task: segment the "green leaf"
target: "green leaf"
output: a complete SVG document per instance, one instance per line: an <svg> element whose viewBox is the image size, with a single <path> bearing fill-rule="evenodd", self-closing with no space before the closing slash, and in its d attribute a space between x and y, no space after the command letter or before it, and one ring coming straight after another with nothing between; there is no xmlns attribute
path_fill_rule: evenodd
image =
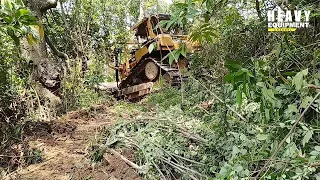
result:
<svg viewBox="0 0 320 180"><path fill-rule="evenodd" d="M306 97L302 100L301 106L302 108L306 108L313 99L312 97L308 96Z"/></svg>
<svg viewBox="0 0 320 180"><path fill-rule="evenodd" d="M181 55L185 57L187 56L187 53L185 45L182 45L181 48Z"/></svg>
<svg viewBox="0 0 320 180"><path fill-rule="evenodd" d="M285 140L289 145L291 142L291 136L290 136Z"/></svg>
<svg viewBox="0 0 320 180"><path fill-rule="evenodd" d="M8 32L8 34L14 41L16 46L19 46L20 45L20 41L19 37L17 37L15 33L12 29L8 29L7 34Z"/></svg>
<svg viewBox="0 0 320 180"><path fill-rule="evenodd" d="M2 19L9 24L11 24L13 22L13 18L11 16L7 16Z"/></svg>
<svg viewBox="0 0 320 180"><path fill-rule="evenodd" d="M166 57L169 56L169 64L172 65L174 61L178 60L180 55L180 51L179 50L175 50L173 51L166 56Z"/></svg>
<svg viewBox="0 0 320 180"><path fill-rule="evenodd" d="M306 131L309 131L309 127L308 129L305 125L301 124L302 129Z"/></svg>
<svg viewBox="0 0 320 180"><path fill-rule="evenodd" d="M320 152L320 146L315 146L315 148L314 146L315 150Z"/></svg>
<svg viewBox="0 0 320 180"><path fill-rule="evenodd" d="M155 43L151 43L148 48L149 54L151 54L156 47L157 44Z"/></svg>
<svg viewBox="0 0 320 180"><path fill-rule="evenodd" d="M260 87L265 87L265 83L263 82L258 82L256 85Z"/></svg>
<svg viewBox="0 0 320 180"><path fill-rule="evenodd" d="M314 156L318 156L320 153L319 151L313 151L309 153L311 154L310 155Z"/></svg>
<svg viewBox="0 0 320 180"><path fill-rule="evenodd" d="M272 89L268 89L265 87L263 87L261 92L262 92L263 97L267 100L274 106L275 106L276 100L275 102L276 97L275 99L273 91Z"/></svg>
<svg viewBox="0 0 320 180"><path fill-rule="evenodd" d="M225 67L230 70L234 72L240 70L242 67L240 63L238 62L229 60L229 61L226 62Z"/></svg>
<svg viewBox="0 0 320 180"><path fill-rule="evenodd" d="M11 12L13 8L12 4L10 0L4 0L4 5L8 11L9 10Z"/></svg>
<svg viewBox="0 0 320 180"><path fill-rule="evenodd" d="M238 154L240 151L238 147L237 146L233 146L232 155L234 155L234 156Z"/></svg>
<svg viewBox="0 0 320 180"><path fill-rule="evenodd" d="M38 25L38 21L37 18L31 15L25 15L21 17L20 18L20 22L21 22L26 25Z"/></svg>
<svg viewBox="0 0 320 180"><path fill-rule="evenodd" d="M237 96L236 94L237 102L240 106L241 105L243 100L242 93L240 86L239 86L237 90Z"/></svg>
<svg viewBox="0 0 320 180"><path fill-rule="evenodd" d="M166 27L165 27L167 30L174 24L176 20L174 19L170 20L168 20L167 24L166 22Z"/></svg>
<svg viewBox="0 0 320 180"><path fill-rule="evenodd" d="M275 51L275 54L276 56L278 60L282 49L281 44L282 43L278 43L277 48Z"/></svg>
<svg viewBox="0 0 320 180"><path fill-rule="evenodd" d="M299 112L296 105L294 104L290 104L292 105L288 105L288 107L287 112L290 113L295 112L293 113L298 113Z"/></svg>
<svg viewBox="0 0 320 180"><path fill-rule="evenodd" d="M233 74L227 74L224 79L224 82L229 82L230 83L234 78Z"/></svg>
<svg viewBox="0 0 320 180"><path fill-rule="evenodd" d="M26 9L22 9L18 10L15 14L15 18L17 18L17 19L23 16L30 14L30 11Z"/></svg>
<svg viewBox="0 0 320 180"><path fill-rule="evenodd" d="M271 120L270 119L270 109L265 109L265 116L267 121Z"/></svg>
<svg viewBox="0 0 320 180"><path fill-rule="evenodd" d="M269 135L267 134L258 134L257 137L258 140L261 141L267 140Z"/></svg>
<svg viewBox="0 0 320 180"><path fill-rule="evenodd" d="M243 90L244 90L245 95L249 98L250 96L249 85L246 83L244 86Z"/></svg>
<svg viewBox="0 0 320 180"><path fill-rule="evenodd" d="M170 52L169 59L169 64L172 65L175 59L173 54L171 53Z"/></svg>
<svg viewBox="0 0 320 180"><path fill-rule="evenodd" d="M248 70L247 72L247 76L250 77L254 78L253 74Z"/></svg>
<svg viewBox="0 0 320 180"><path fill-rule="evenodd" d="M296 89L297 91L298 89L298 91L302 89L303 81L304 76L308 75L308 69L306 69L298 73L297 74L293 79L292 81L292 85L294 85Z"/></svg>
<svg viewBox="0 0 320 180"><path fill-rule="evenodd" d="M310 141L311 137L312 139L313 131L307 131L302 141L303 146L305 146L305 144L306 144Z"/></svg>
<svg viewBox="0 0 320 180"><path fill-rule="evenodd" d="M246 69L241 69L234 75L236 76L240 76L246 72L244 70Z"/></svg>

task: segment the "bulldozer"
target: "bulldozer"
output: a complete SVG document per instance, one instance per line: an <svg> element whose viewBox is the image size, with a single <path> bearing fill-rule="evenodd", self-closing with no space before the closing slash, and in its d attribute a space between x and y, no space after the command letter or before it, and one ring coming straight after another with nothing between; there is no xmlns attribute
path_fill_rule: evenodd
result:
<svg viewBox="0 0 320 180"><path fill-rule="evenodd" d="M180 87L181 83L188 78L188 73L189 64L187 59L188 55L199 49L198 43L190 42L187 35L181 35L178 30L174 29L168 30L161 27L161 22L170 20L170 15L164 14L159 14L155 15L152 15L143 19L139 22L131 29L135 34L136 41L134 42L127 43L124 54L125 61L119 62L119 55L122 51L116 48L114 58L115 64L117 87L113 92L114 96L120 99L126 99L132 101L138 100L151 93L153 85L156 82L162 77L169 86L176 87Z"/></svg>

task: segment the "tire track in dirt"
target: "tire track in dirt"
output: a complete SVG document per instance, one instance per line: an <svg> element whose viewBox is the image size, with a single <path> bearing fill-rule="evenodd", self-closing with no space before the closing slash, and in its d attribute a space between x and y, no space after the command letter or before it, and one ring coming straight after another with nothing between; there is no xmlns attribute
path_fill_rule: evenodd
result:
<svg viewBox="0 0 320 180"><path fill-rule="evenodd" d="M86 150L90 142L98 137L104 126L110 126L114 120L114 114L110 112L108 107L104 106L94 113L88 113L84 111L77 111L68 113L66 120L61 119L50 123L52 128L46 132L36 132L41 128L32 129L31 134L30 147L42 148L44 161L42 163L31 165L27 167L19 169L8 176L4 179L12 180L14 179L29 180L67 180L71 179L80 180L92 179L103 180L114 180L119 179L130 180L141 179L137 173L129 166L120 159L113 155L109 154L106 155L107 161L93 165L91 161L86 156ZM133 154L128 154L129 158L133 158ZM35 138L34 134L39 135Z"/></svg>

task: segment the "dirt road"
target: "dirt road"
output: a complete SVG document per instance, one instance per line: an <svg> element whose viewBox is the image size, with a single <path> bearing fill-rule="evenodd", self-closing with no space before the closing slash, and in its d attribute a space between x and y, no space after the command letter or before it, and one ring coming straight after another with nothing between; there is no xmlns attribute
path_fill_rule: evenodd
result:
<svg viewBox="0 0 320 180"><path fill-rule="evenodd" d="M100 107L99 112L89 113L79 111L75 112L70 112L66 117L50 123L50 125L45 128L35 126L31 132L27 132L32 139L29 141L30 147L34 147L42 150L44 160L40 163L21 168L7 176L6 179L39 180L67 180L71 179L80 180L107 180L126 179L128 180L141 179L135 171L122 161L122 160L111 154L105 154L103 163L93 163L88 159L86 155L90 142L99 137L99 133L103 127L111 125L115 119L109 107L105 106L106 107ZM134 158L129 153L126 158Z"/></svg>

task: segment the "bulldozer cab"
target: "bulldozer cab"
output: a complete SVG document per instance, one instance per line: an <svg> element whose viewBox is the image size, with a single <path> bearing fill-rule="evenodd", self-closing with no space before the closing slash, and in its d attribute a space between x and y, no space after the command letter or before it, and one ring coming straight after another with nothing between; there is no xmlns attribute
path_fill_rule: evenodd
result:
<svg viewBox="0 0 320 180"><path fill-rule="evenodd" d="M170 15L164 14L160 14L156 15L153 15L142 20L136 25L131 29L134 31L136 31L135 36L138 37L150 39L154 38L158 35L164 33L168 33L160 26L160 22L164 20L170 20Z"/></svg>

